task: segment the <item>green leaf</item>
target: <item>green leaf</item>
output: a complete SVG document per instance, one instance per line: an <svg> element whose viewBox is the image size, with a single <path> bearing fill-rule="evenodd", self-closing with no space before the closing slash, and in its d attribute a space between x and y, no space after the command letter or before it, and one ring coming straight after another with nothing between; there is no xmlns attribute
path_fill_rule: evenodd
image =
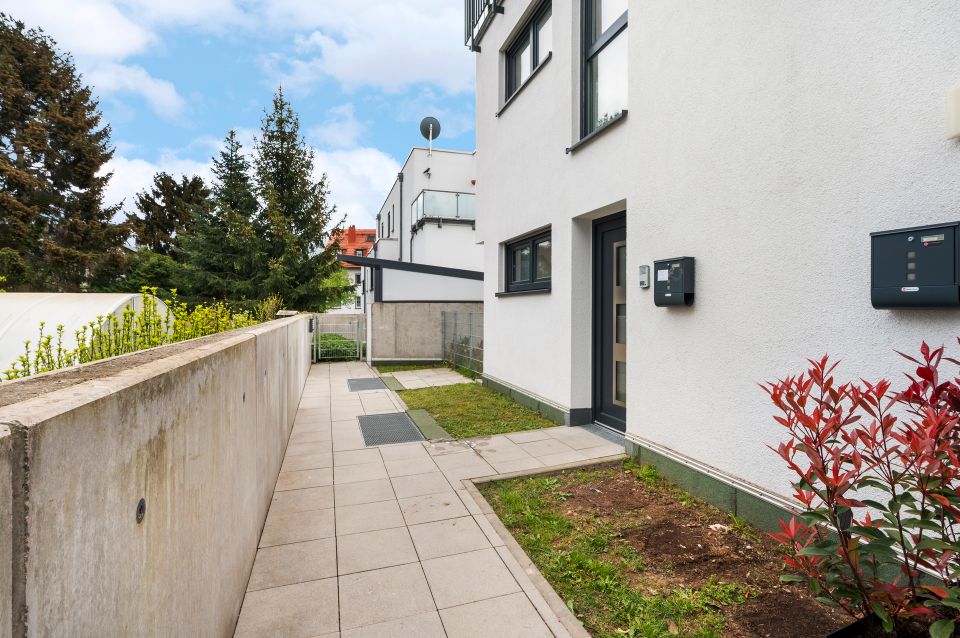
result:
<svg viewBox="0 0 960 638"><path fill-rule="evenodd" d="M947 619L941 619L931 624L929 631L931 638L949 638L954 633L955 624L953 620Z"/></svg>
<svg viewBox="0 0 960 638"><path fill-rule="evenodd" d="M838 604L833 600L827 597L819 596L815 598L819 602L825 605L833 607L838 607Z"/></svg>
<svg viewBox="0 0 960 638"><path fill-rule="evenodd" d="M782 574L778 579L782 582L786 582L805 583L809 580L807 577L797 574Z"/></svg>
<svg viewBox="0 0 960 638"><path fill-rule="evenodd" d="M868 506L876 509L883 512L887 511L887 507L878 501L867 499L862 499L861 502Z"/></svg>

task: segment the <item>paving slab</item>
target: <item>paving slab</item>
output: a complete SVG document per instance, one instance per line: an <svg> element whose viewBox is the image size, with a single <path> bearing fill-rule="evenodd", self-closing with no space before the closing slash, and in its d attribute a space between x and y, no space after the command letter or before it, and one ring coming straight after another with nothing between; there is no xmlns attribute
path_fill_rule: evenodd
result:
<svg viewBox="0 0 960 638"><path fill-rule="evenodd" d="M462 441L430 441L366 447L357 417L384 412L404 412L405 405L391 389L350 393L346 379L377 376L362 362L313 365L290 437L242 607L236 635L325 637L439 636L553 636L585 635L529 562L520 561L495 515L476 500L476 490L466 479L533 470L623 454L621 443L595 428L549 428ZM410 382L425 387L458 378L445 371L419 375Z"/></svg>

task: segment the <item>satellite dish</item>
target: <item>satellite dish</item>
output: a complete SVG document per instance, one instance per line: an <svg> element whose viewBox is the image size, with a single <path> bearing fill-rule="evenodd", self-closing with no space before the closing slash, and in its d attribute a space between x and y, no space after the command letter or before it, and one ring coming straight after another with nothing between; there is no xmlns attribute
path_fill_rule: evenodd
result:
<svg viewBox="0 0 960 638"><path fill-rule="evenodd" d="M434 117L428 116L423 119L420 124L420 131L423 137L431 142L435 139L438 138L441 130L440 122Z"/></svg>

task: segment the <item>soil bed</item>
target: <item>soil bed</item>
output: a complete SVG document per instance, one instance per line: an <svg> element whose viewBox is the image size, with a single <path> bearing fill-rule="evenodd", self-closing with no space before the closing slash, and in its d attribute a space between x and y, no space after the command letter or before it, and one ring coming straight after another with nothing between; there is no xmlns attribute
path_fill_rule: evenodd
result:
<svg viewBox="0 0 960 638"><path fill-rule="evenodd" d="M485 497L547 579L590 632L596 636L687 636L701 638L728 636L748 638L814 638L824 636L850 622L847 615L818 603L804 587L779 582L783 561L776 543L758 530L683 491L660 478L654 470L630 462L480 485Z"/></svg>

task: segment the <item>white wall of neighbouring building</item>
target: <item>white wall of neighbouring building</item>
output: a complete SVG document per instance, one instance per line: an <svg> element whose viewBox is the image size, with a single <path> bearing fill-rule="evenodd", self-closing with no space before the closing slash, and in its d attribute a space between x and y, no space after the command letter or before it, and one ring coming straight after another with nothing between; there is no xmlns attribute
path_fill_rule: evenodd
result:
<svg viewBox="0 0 960 638"><path fill-rule="evenodd" d="M564 151L579 139L579 3L553 3L553 56L503 112L501 51L535 2L508 2L483 37L477 61L478 218L485 247L485 374L568 408L589 408L591 400L592 219L626 210L628 257L628 355L627 435L701 461L779 495L790 491L787 471L766 445L780 440L781 432L770 417L774 409L756 383L801 370L807 357L829 353L843 360L840 376L900 379L906 363L893 350L915 351L922 340L959 348L960 310L875 310L870 303L870 232L960 219L960 141L945 139L945 94L960 78L960 13L953 1L842 3L824 1L691 3L629 0L628 118L571 154ZM552 292L528 297L495 297L503 287L502 243L545 226L553 233ZM655 308L652 291L638 288L638 268L659 259L690 255L696 258L696 303L690 308Z"/></svg>

